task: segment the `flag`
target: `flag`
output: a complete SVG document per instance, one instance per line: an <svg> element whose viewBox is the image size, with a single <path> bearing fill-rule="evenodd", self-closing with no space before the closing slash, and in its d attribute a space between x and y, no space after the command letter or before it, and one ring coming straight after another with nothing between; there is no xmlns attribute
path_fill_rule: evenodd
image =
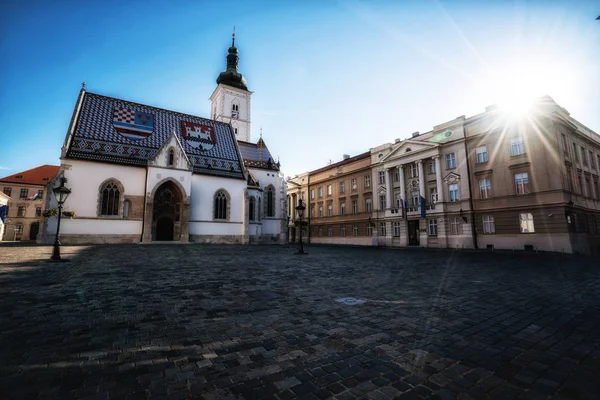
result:
<svg viewBox="0 0 600 400"><path fill-rule="evenodd" d="M39 197L39 193L34 193L33 195L25 199L28 200L35 200Z"/></svg>
<svg viewBox="0 0 600 400"><path fill-rule="evenodd" d="M0 220L3 222L1 223L5 223L7 214L7 207L6 205L2 205L1 207L0 205Z"/></svg>
<svg viewBox="0 0 600 400"><path fill-rule="evenodd" d="M420 196L421 215L422 218L426 218L426 199L422 196Z"/></svg>
<svg viewBox="0 0 600 400"><path fill-rule="evenodd" d="M404 200L402 199L400 199L401 209L402 214L401 214L403 218L406 218L406 205Z"/></svg>
<svg viewBox="0 0 600 400"><path fill-rule="evenodd" d="M120 108L115 108L113 114L113 125L117 131L128 139L139 140L150 136L153 132L153 127L154 119L153 115L146 113L132 110L132 109L122 107Z"/></svg>
<svg viewBox="0 0 600 400"><path fill-rule="evenodd" d="M212 149L216 143L215 134L213 129L211 126L185 121L181 121L182 125L182 135L188 144L194 148L204 151Z"/></svg>

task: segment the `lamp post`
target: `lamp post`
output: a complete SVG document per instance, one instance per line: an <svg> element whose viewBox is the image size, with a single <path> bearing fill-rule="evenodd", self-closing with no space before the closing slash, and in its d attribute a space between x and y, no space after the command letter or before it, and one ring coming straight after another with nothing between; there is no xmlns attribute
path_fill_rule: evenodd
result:
<svg viewBox="0 0 600 400"><path fill-rule="evenodd" d="M295 208L297 212L299 218L300 228L300 248L297 254L307 254L303 249L302 233L303 229L303 220L304 212L306 208L303 203L302 199L300 199L299 202L298 206Z"/></svg>
<svg viewBox="0 0 600 400"><path fill-rule="evenodd" d="M56 234L55 239L52 256L51 256L50 260L55 261L61 261L60 250L60 237L59 235L62 210L63 205L67 199L68 196L72 191L64 186L67 181L63 176L60 180L60 186L53 189L58 205L58 217Z"/></svg>

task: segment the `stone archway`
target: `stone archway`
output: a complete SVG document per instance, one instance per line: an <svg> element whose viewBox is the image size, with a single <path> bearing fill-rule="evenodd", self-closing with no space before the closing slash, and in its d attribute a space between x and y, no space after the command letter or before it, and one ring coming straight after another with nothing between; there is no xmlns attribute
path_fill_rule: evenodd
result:
<svg viewBox="0 0 600 400"><path fill-rule="evenodd" d="M167 178L156 186L152 193L147 196L146 206L146 210L144 218L144 228L143 241L177 241L188 242L189 205L189 197L185 196L185 191L179 183L173 179Z"/></svg>

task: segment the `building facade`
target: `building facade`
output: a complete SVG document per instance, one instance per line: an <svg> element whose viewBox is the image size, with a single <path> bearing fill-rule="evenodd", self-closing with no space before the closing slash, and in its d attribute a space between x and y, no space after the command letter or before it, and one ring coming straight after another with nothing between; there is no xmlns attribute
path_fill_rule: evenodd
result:
<svg viewBox="0 0 600 400"><path fill-rule="evenodd" d="M289 177L286 181L287 187L287 197L288 233L288 238L289 242L299 242L301 230L299 224L299 218L295 209L300 203L301 199L305 207L307 207L303 220L307 225L302 228L302 240L307 243L309 232L308 228L309 218L309 212L307 200L308 199L309 173L306 172L293 177Z"/></svg>
<svg viewBox="0 0 600 400"><path fill-rule="evenodd" d="M4 227L4 231L1 237L3 241L36 241L41 231L40 227L43 221L43 213L45 209L45 200L49 193L47 188L48 184L59 172L59 166L44 165L29 170L20 172L0 179L0 186L4 194L10 198L7 204L6 222Z"/></svg>
<svg viewBox="0 0 600 400"><path fill-rule="evenodd" d="M4 233L6 225L7 217L6 219L7 206L8 208L8 203L11 199L11 198L2 192L0 192L0 241L2 240Z"/></svg>
<svg viewBox="0 0 600 400"><path fill-rule="evenodd" d="M233 38L227 57L227 69L217 78L217 87L211 97L212 120L88 92L82 87L61 152L61 173L68 181L67 186L73 190L65 205L76 213L77 217L61 222L61 239L63 243L129 243L159 241L170 241L212 243L286 243L286 187L278 163L274 160L262 138L255 144L250 141L250 93L245 78L238 71L238 52ZM52 243L54 223L48 222L44 242Z"/></svg>

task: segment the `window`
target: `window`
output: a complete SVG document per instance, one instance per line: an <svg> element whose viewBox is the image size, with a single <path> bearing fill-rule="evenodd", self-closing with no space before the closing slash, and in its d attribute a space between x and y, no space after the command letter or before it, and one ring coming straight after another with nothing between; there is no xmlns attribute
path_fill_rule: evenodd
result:
<svg viewBox="0 0 600 400"><path fill-rule="evenodd" d="M36 207L35 215L36 217L40 217L41 216L41 212L42 208L40 207Z"/></svg>
<svg viewBox="0 0 600 400"><path fill-rule="evenodd" d="M589 151L589 155L590 163L591 167L595 169L596 167L594 156L593 152L591 151Z"/></svg>
<svg viewBox="0 0 600 400"><path fill-rule="evenodd" d="M311 199L314 199L315 197L315 193L314 189L311 189Z"/></svg>
<svg viewBox="0 0 600 400"><path fill-rule="evenodd" d="M523 233L534 233L535 231L534 226L533 215L530 213L521 213L519 219L520 217L520 232Z"/></svg>
<svg viewBox="0 0 600 400"><path fill-rule="evenodd" d="M248 212L249 217L249 221L254 221L255 219L255 199L254 197L250 197L249 200L249 214ZM311 207L311 216L314 212L314 208Z"/></svg>
<svg viewBox="0 0 600 400"><path fill-rule="evenodd" d="M410 164L409 167L409 174L411 178L415 178L418 177L418 166L415 164Z"/></svg>
<svg viewBox="0 0 600 400"><path fill-rule="evenodd" d="M25 217L26 209L26 207L24 206L18 206L17 217Z"/></svg>
<svg viewBox="0 0 600 400"><path fill-rule="evenodd" d="M373 234L373 226L371 224L367 224L366 227L366 233L367 231L366 235L368 236L372 236Z"/></svg>
<svg viewBox="0 0 600 400"><path fill-rule="evenodd" d="M454 152L446 155L446 159L447 169L451 169L456 168L456 160Z"/></svg>
<svg viewBox="0 0 600 400"><path fill-rule="evenodd" d="M394 221L393 224L393 236L398 237L400 236L400 222L398 221Z"/></svg>
<svg viewBox="0 0 600 400"><path fill-rule="evenodd" d="M485 145L476 148L476 163L484 163L488 161L488 155L486 146Z"/></svg>
<svg viewBox="0 0 600 400"><path fill-rule="evenodd" d="M20 198L27 198L28 196L28 189L24 188L23 187L20 191Z"/></svg>
<svg viewBox="0 0 600 400"><path fill-rule="evenodd" d="M129 216L130 205L130 201L129 200L125 200L123 204L123 218L128 218Z"/></svg>
<svg viewBox="0 0 600 400"><path fill-rule="evenodd" d="M321 206L319 206L318 212L318 216L321 217L323 216L323 207Z"/></svg>
<svg viewBox="0 0 600 400"><path fill-rule="evenodd" d="M327 216L332 216L332 206L330 203L327 207Z"/></svg>
<svg viewBox="0 0 600 400"><path fill-rule="evenodd" d="M380 195L379 198L379 209L381 210L385 210L386 208L386 196L384 195Z"/></svg>
<svg viewBox="0 0 600 400"><path fill-rule="evenodd" d="M586 191L587 197L593 198L592 197L594 196L593 191L592 185L590 180L587 176L585 179L586 183L586 185L587 193Z"/></svg>
<svg viewBox="0 0 600 400"><path fill-rule="evenodd" d="M351 179L351 190L355 191L356 189L357 191L357 182L355 178Z"/></svg>
<svg viewBox="0 0 600 400"><path fill-rule="evenodd" d="M358 212L358 201L356 200L352 200L352 212L353 214L357 214Z"/></svg>
<svg viewBox="0 0 600 400"><path fill-rule="evenodd" d="M487 215L482 216L483 222L483 230L484 234L491 234L495 233L495 229L494 220L493 216Z"/></svg>
<svg viewBox="0 0 600 400"><path fill-rule="evenodd" d="M430 219L428 222L428 231L430 236L437 236L438 232L437 225L437 220L435 219Z"/></svg>
<svg viewBox="0 0 600 400"><path fill-rule="evenodd" d="M310 210L310 216L313 217L315 216L315 210L314 206L311 205Z"/></svg>
<svg viewBox="0 0 600 400"><path fill-rule="evenodd" d="M460 233L461 233L461 223L460 223L458 218L457 217L453 217L450 221L450 234L456 235Z"/></svg>
<svg viewBox="0 0 600 400"><path fill-rule="evenodd" d="M458 184L450 184L449 187L449 198L451 202L454 201L459 201L459 197Z"/></svg>
<svg viewBox="0 0 600 400"><path fill-rule="evenodd" d="M600 200L600 188L598 180L596 180L594 181L595 191L595 195L596 199Z"/></svg>
<svg viewBox="0 0 600 400"><path fill-rule="evenodd" d="M332 237L333 235L333 230L332 226L328 226L328 237Z"/></svg>
<svg viewBox="0 0 600 400"><path fill-rule="evenodd" d="M269 186L266 195L267 195L266 204L267 209L266 210L266 216L269 217L274 217L275 215L275 197L274 188L271 186Z"/></svg>
<svg viewBox="0 0 600 400"><path fill-rule="evenodd" d="M570 168L567 168L566 171L567 185L567 189L572 192L574 192L573 182L572 177L572 173Z"/></svg>
<svg viewBox="0 0 600 400"><path fill-rule="evenodd" d="M412 203L412 207L419 207L420 203L420 198L419 200L420 195L419 192L412 192L411 195Z"/></svg>
<svg viewBox="0 0 600 400"><path fill-rule="evenodd" d="M354 237L358 236L358 226L359 225L355 224L353 226L353 236L356 236Z"/></svg>
<svg viewBox="0 0 600 400"><path fill-rule="evenodd" d="M371 177L370 175L366 175L364 178L364 186L366 187L370 187L371 185Z"/></svg>
<svg viewBox="0 0 600 400"><path fill-rule="evenodd" d="M399 172L397 168L395 170L394 177L394 181L397 182L399 181Z"/></svg>
<svg viewBox="0 0 600 400"><path fill-rule="evenodd" d="M318 189L318 197L323 197L323 189L324 188L320 187Z"/></svg>
<svg viewBox="0 0 600 400"><path fill-rule="evenodd" d="M43 199L44 195L44 190L38 190L37 199Z"/></svg>
<svg viewBox="0 0 600 400"><path fill-rule="evenodd" d="M322 231L322 227L319 227L318 230L318 236L321 237L322 237L323 232Z"/></svg>
<svg viewBox="0 0 600 400"><path fill-rule="evenodd" d="M5 194L10 197L12 192L12 188L10 187L4 187L3 190L4 194Z"/></svg>
<svg viewBox="0 0 600 400"><path fill-rule="evenodd" d="M428 165L428 173L431 174L435 174L436 172L436 166L435 162L430 162Z"/></svg>
<svg viewBox="0 0 600 400"><path fill-rule="evenodd" d="M344 236L342 237L346 236L345 231L345 225L340 225L340 236Z"/></svg>
<svg viewBox="0 0 600 400"><path fill-rule="evenodd" d="M379 184L385 184L385 171L379 171L378 174L379 180Z"/></svg>
<svg viewBox="0 0 600 400"><path fill-rule="evenodd" d="M119 210L120 192L119 188L116 183L111 181L104 185L101 192L101 203L100 214L106 216L115 216L119 215Z"/></svg>
<svg viewBox="0 0 600 400"><path fill-rule="evenodd" d="M341 203L340 206L340 215L345 215L345 203Z"/></svg>
<svg viewBox="0 0 600 400"><path fill-rule="evenodd" d="M169 150L168 159L168 166L173 166L174 164L174 152L171 148L171 150Z"/></svg>
<svg viewBox="0 0 600 400"><path fill-rule="evenodd" d="M523 138L514 138L510 140L511 157L512 156L522 155L526 153L525 152L524 142Z"/></svg>
<svg viewBox="0 0 600 400"><path fill-rule="evenodd" d="M483 199L487 199L491 197L491 180L488 178L484 179L479 180L480 194L480 198Z"/></svg>
<svg viewBox="0 0 600 400"><path fill-rule="evenodd" d="M15 226L15 233L18 235L22 235L23 233L23 224L19 223Z"/></svg>
<svg viewBox="0 0 600 400"><path fill-rule="evenodd" d="M345 182L343 181L341 182L340 183L340 193L345 193Z"/></svg>
<svg viewBox="0 0 600 400"><path fill-rule="evenodd" d="M562 138L564 151L568 156L568 148L567 139L565 135L563 133Z"/></svg>
<svg viewBox="0 0 600 400"><path fill-rule="evenodd" d="M525 194L529 193L528 173L520 173L515 175L516 194Z"/></svg>
<svg viewBox="0 0 600 400"><path fill-rule="evenodd" d="M581 174L578 174L577 177L578 181L578 185L579 193L583 195L584 193L585 188L584 188Z"/></svg>
<svg viewBox="0 0 600 400"><path fill-rule="evenodd" d="M232 103L232 118L236 118L235 119L239 118L239 105L235 103Z"/></svg>
<svg viewBox="0 0 600 400"><path fill-rule="evenodd" d="M398 194L396 197L396 207L397 209L401 209L402 207L400 195Z"/></svg>
<svg viewBox="0 0 600 400"><path fill-rule="evenodd" d="M380 225L380 235L382 236L386 236L386 224L385 222L381 222Z"/></svg>
<svg viewBox="0 0 600 400"><path fill-rule="evenodd" d="M366 200L365 198L365 208L366 212L371 212L372 210L372 200L371 198L367 198Z"/></svg>
<svg viewBox="0 0 600 400"><path fill-rule="evenodd" d="M238 133L238 128L236 127L234 127L234 134L237 135Z"/></svg>
<svg viewBox="0 0 600 400"><path fill-rule="evenodd" d="M586 151L584 147L581 147L581 156L583 165L587 165L587 158Z"/></svg>
<svg viewBox="0 0 600 400"><path fill-rule="evenodd" d="M574 154L575 156L576 161L579 161L579 157L578 148L576 144L577 143L573 143Z"/></svg>
<svg viewBox="0 0 600 400"><path fill-rule="evenodd" d="M330 196L332 195L332 185L327 185L327 195Z"/></svg>
<svg viewBox="0 0 600 400"><path fill-rule="evenodd" d="M214 219L219 220L227 220L227 197L224 191L218 191L215 196L214 205Z"/></svg>
<svg viewBox="0 0 600 400"><path fill-rule="evenodd" d="M437 202L438 197L437 194L437 189L435 188L431 188L430 191L430 203L432 204L436 204Z"/></svg>

